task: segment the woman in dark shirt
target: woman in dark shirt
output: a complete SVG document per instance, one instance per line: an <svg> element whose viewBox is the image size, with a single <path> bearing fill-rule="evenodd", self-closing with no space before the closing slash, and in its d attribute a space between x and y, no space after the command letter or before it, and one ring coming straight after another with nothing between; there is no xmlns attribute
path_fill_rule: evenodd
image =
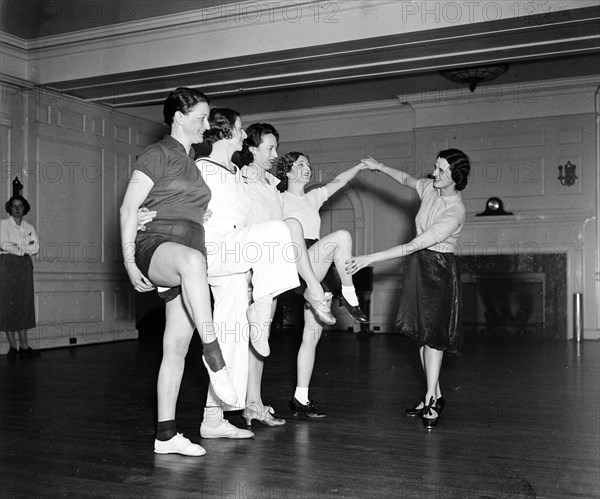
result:
<svg viewBox="0 0 600 499"><path fill-rule="evenodd" d="M163 340L163 356L157 382L158 425L154 451L161 454L172 453L196 456L204 455L206 450L176 432L175 408L185 363L185 358L195 326L202 340L204 353L203 358L215 393L227 403L236 404L237 397L216 338L211 309L207 275L203 220L211 194L195 165L192 144L202 142L204 129L208 128L209 103L205 95L195 89L179 88L169 94L163 108L165 123L171 127L171 132L159 142L145 149L136 162L121 208L121 235L125 268L136 291L145 292L161 285L165 290L162 295L166 302L166 325ZM143 205L161 215L148 224L145 231L137 233L137 211Z"/></svg>

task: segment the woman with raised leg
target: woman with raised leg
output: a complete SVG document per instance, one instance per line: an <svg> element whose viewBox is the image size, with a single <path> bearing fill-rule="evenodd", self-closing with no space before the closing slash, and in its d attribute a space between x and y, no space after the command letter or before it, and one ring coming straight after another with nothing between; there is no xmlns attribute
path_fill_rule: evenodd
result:
<svg viewBox="0 0 600 499"><path fill-rule="evenodd" d="M415 190L422 201L416 219L417 236L409 242L383 251L349 259L346 268L352 275L368 265L409 255L408 265L400 298L400 307L396 327L402 333L416 340L419 345L420 360L425 375L427 387L423 400L416 406L405 411L406 416L421 416L424 426L429 429L436 426L445 404L440 388L439 379L444 354L458 355L463 342L463 336L458 327L459 289L455 256L458 238L465 222L465 209L460 192L466 187L471 164L465 153L455 148L439 152L432 179L426 178L418 180L404 172L386 166L370 157L363 160L368 169L383 172L399 183Z"/></svg>
<svg viewBox="0 0 600 499"><path fill-rule="evenodd" d="M134 289L139 292L151 291L157 286L167 288L162 295L166 302L166 324L163 339L163 354L157 382L158 420L154 452L160 454L177 453L190 456L202 456L206 451L176 431L175 409L185 364L185 358L195 326L201 338L204 352L203 360L208 370L212 389L226 403L236 404L237 396L217 341L211 312L207 273L203 220L211 194L195 165L192 144L201 142L208 124L209 102L205 95L195 89L179 88L170 92L163 106L164 119L171 131L161 141L146 148L137 160L120 209L122 250L125 267ZM137 213L142 205L159 213L159 217L148 223L144 231L137 232Z"/></svg>
<svg viewBox="0 0 600 499"><path fill-rule="evenodd" d="M232 160L233 153L240 151L246 136L239 113L228 108L212 109L209 118L210 129L205 134L205 139L212 147L210 154L198 160L196 164L213 194L209 208L212 214L206 223L208 258L208 275L214 298L214 315L218 330L217 336L240 399L235 407L215 399L210 390L200 430L202 438L252 438L252 431L235 427L224 418L224 411L245 409L249 356L248 336L253 349L263 358L271 353L268 340L274 309L274 297L299 285L296 266L288 251L292 244L289 230L283 221L275 220L249 225L250 201L241 173ZM248 298L248 274L251 270L252 304Z"/></svg>
<svg viewBox="0 0 600 499"><path fill-rule="evenodd" d="M267 123L255 123L246 128L246 137L240 155L241 171L251 203L248 224L254 224L283 219L283 203L282 196L277 187L279 180L269 172L277 155L279 135L275 127ZM322 322L333 326L336 321L330 310L330 293L325 293L312 268L305 242L302 226L297 219L289 218L284 220L289 230L295 251L294 257L298 272L306 283L305 298L311 305ZM261 384L264 365L264 359L252 349L249 354L248 388L246 396L246 407L243 413L247 426L251 426L252 420L256 420L267 426L280 426L286 423L284 419L275 417L272 407L263 405L261 391Z"/></svg>
<svg viewBox="0 0 600 499"><path fill-rule="evenodd" d="M347 230L338 230L321 238L320 233L321 220L318 209L332 196L354 178L365 165L360 163L341 173L324 186L305 192L305 188L311 179L311 170L307 155L299 152L289 152L276 161L277 176L281 182L277 187L282 193L284 219L296 218L302 226L313 271L319 281L323 280L333 262L341 279L341 301L355 320L365 323L368 319L360 309L358 300L351 276L345 269L345 262L352 256L352 237ZM323 330L322 322L317 319L313 307L305 307L303 335L297 358L297 385L290 403L290 408L293 416L304 415L310 418L322 418L327 416L324 412L316 409L309 397L309 386L314 367L317 346Z"/></svg>

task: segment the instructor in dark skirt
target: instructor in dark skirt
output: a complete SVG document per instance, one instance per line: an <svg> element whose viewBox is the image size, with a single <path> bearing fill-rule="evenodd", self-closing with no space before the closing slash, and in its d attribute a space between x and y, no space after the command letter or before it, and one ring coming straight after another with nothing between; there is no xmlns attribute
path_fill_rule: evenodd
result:
<svg viewBox="0 0 600 499"><path fill-rule="evenodd" d="M26 199L20 195L13 195L5 204L6 212L11 216L0 221L0 331L5 331L9 342L8 358L15 358L19 355L27 357L39 356L39 352L29 346L27 336L27 330L36 327L34 304L33 269L32 256L39 252L39 242L34 227L22 219L30 210L30 206ZM18 333L18 344L14 332Z"/></svg>
<svg viewBox="0 0 600 499"><path fill-rule="evenodd" d="M401 184L416 190L421 200L421 205L416 218L417 236L408 243L368 255L354 257L347 261L346 270L352 274L365 267L374 263L410 255L400 299L400 307L396 328L402 333L416 340L419 345L420 359L427 382L427 390L422 402L404 412L409 416L422 416L425 427L430 429L436 426L440 415L445 405L439 383L440 370L444 353L458 355L463 339L462 334L457 328L459 304L459 289L455 258L457 240L465 221L465 209L460 192L466 187L471 164L465 153L456 149L447 149L438 154L432 179L426 178L418 180L404 172L388 167L369 157L363 160L367 168L383 172Z"/></svg>

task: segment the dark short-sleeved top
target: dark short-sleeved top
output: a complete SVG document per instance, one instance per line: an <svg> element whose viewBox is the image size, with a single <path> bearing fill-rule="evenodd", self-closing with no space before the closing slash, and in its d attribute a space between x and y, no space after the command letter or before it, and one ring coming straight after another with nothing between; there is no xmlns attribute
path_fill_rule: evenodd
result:
<svg viewBox="0 0 600 499"><path fill-rule="evenodd" d="M154 184L144 204L148 209L157 211L160 219L189 220L202 224L207 207L211 197L211 192L194 161L195 154L192 147L188 154L181 143L169 135L165 135L162 140L145 148L134 165L134 170L138 170L148 176Z"/></svg>

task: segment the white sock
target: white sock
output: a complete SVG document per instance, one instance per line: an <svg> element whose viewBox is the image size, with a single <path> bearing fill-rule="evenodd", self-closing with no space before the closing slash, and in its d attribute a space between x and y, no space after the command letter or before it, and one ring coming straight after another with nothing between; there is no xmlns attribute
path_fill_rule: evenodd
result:
<svg viewBox="0 0 600 499"><path fill-rule="evenodd" d="M265 296L257 299L253 302L253 306L258 320L263 324L267 326L269 325L272 319L272 306L273 300L271 296Z"/></svg>
<svg viewBox="0 0 600 499"><path fill-rule="evenodd" d="M218 406L206 406L204 410L203 424L214 427L218 426L222 423L224 419L223 408Z"/></svg>
<svg viewBox="0 0 600 499"><path fill-rule="evenodd" d="M352 306L358 306L359 304L358 298L356 294L355 288L353 285L347 286L342 285L342 294L348 303Z"/></svg>
<svg viewBox="0 0 600 499"><path fill-rule="evenodd" d="M309 401L308 396L309 387L296 387L294 396L298 402L299 402L304 405L307 405Z"/></svg>

